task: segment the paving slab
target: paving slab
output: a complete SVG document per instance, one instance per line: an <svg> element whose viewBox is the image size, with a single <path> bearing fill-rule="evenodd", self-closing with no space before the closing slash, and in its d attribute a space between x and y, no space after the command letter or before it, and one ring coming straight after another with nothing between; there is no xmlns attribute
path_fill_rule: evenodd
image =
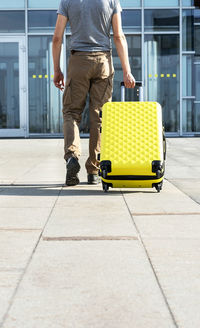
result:
<svg viewBox="0 0 200 328"><path fill-rule="evenodd" d="M25 230L18 231L14 230L7 231L0 230L0 270L11 269L20 269L25 268L26 265L30 256L33 251L36 244L41 233L41 230L37 230L33 231Z"/></svg>
<svg viewBox="0 0 200 328"><path fill-rule="evenodd" d="M134 220L138 228L142 238L148 238L161 239L165 238L176 239L184 238L189 239L193 239L195 238L200 239L200 215L191 215L193 214L187 215L181 214L179 215L158 215L134 216Z"/></svg>
<svg viewBox="0 0 200 328"><path fill-rule="evenodd" d="M2 182L3 184L5 180L5 184L7 180L13 180L13 181L32 169L37 165L38 160L37 159L29 158L31 159L24 158L24 154L21 158L13 158L11 163L11 161L5 161L5 163L4 164L0 166L0 179Z"/></svg>
<svg viewBox="0 0 200 328"><path fill-rule="evenodd" d="M50 328L84 328L101 328L105 327L114 328L131 328L135 327L146 328L170 328L175 326L169 312L144 252L138 241L89 241L75 242L41 242L16 295L15 300L4 323L2 328L31 328L35 327Z"/></svg>
<svg viewBox="0 0 200 328"><path fill-rule="evenodd" d="M193 240L185 238L176 240L168 239L159 240L144 238L144 242L161 285L166 296L171 309L175 316L178 327L183 328L200 328L200 264L199 258L200 250L200 239L193 239Z"/></svg>
<svg viewBox="0 0 200 328"><path fill-rule="evenodd" d="M50 214L51 210L51 208L0 208L0 230L3 229L42 229L44 226Z"/></svg>
<svg viewBox="0 0 200 328"><path fill-rule="evenodd" d="M21 273L19 272L12 272L6 271L8 272L1 272L0 270L0 291L1 289L0 296L0 324L7 310L10 303L10 301L20 279L21 275Z"/></svg>
<svg viewBox="0 0 200 328"><path fill-rule="evenodd" d="M175 213L173 214L180 213L200 213L200 206L177 188L167 181L165 179L163 189L160 193L150 189L139 190L139 189L134 192L134 190L130 191L126 190L122 190L123 193L128 206L132 214L132 215L137 214L142 214Z"/></svg>
<svg viewBox="0 0 200 328"><path fill-rule="evenodd" d="M2 152L1 157L4 163L0 169L0 179L1 183L11 183L15 181L23 181L23 176L27 181L27 175L39 165L46 161L51 161L53 156L54 160L57 155L58 159L63 159L63 139L53 139L49 140L41 139L13 139L11 140L0 140L0 145ZM42 173L45 174L45 169ZM34 175L33 178L37 178ZM45 167L48 168L48 165Z"/></svg>
<svg viewBox="0 0 200 328"><path fill-rule="evenodd" d="M112 237L119 236L136 236L137 234L131 218L122 196L120 197L116 196L111 198L103 197L99 201L99 199L91 201L90 203L86 197L81 202L77 200L73 207L72 203L76 201L71 199L61 200L65 202L64 206L60 207L60 202L58 199L58 205L54 209L49 220L48 224L45 229L43 235L45 237L59 237L82 236L108 236Z"/></svg>
<svg viewBox="0 0 200 328"><path fill-rule="evenodd" d="M65 170L66 166L63 159L58 157L58 159L53 158L48 158L47 160L43 159L43 161L37 165L35 165L32 169L25 173L24 174L24 175L19 178L15 180L15 183L22 181L26 182L27 181L38 181L36 182L45 181L53 182L56 181L63 181L64 183L64 178Z"/></svg>
<svg viewBox="0 0 200 328"><path fill-rule="evenodd" d="M166 173L165 175L167 179L177 179L188 178L188 176L195 177L198 179L200 179L200 167L198 166L190 166L192 167L186 166L180 166L177 162L175 165L167 166ZM185 160L184 161L185 163Z"/></svg>

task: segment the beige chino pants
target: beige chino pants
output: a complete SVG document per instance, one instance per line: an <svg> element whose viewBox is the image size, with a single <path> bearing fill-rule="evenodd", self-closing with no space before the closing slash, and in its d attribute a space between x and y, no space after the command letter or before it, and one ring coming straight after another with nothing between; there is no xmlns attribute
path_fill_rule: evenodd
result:
<svg viewBox="0 0 200 328"><path fill-rule="evenodd" d="M81 152L80 146L79 125L81 121L81 117L85 106L88 93L89 93L90 130L89 153L89 157L85 164L87 172L94 174L98 173L99 167L99 162L97 157L100 152L100 137L101 119L100 114L102 107L106 102L111 101L114 70L112 60L112 55L108 52L74 52L69 59L67 76L67 80L63 97L63 115L64 123L63 127L64 137L64 142L65 160L72 156L73 156L79 159Z"/></svg>

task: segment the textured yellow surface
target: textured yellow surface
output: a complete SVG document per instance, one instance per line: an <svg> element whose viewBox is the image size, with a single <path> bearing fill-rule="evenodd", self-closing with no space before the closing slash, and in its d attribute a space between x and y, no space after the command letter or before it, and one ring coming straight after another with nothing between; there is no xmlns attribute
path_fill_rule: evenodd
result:
<svg viewBox="0 0 200 328"><path fill-rule="evenodd" d="M155 175L152 171L152 161L157 160L163 161L162 123L162 119L161 106L155 102L111 102L105 104L103 108L102 127L101 155L100 160L110 160L112 164L112 172L108 175ZM153 181L147 183L151 185Z"/></svg>

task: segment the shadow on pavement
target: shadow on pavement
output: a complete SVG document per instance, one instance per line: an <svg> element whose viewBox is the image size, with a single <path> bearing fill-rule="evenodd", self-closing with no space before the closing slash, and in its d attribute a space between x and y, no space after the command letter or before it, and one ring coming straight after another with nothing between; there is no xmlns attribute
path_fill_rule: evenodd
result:
<svg viewBox="0 0 200 328"><path fill-rule="evenodd" d="M56 195L63 196L106 196L104 197L110 196L126 194L141 193L156 193L155 189L145 190L134 190L132 189L128 190L112 189L111 187L107 193L103 192L103 190L98 187L94 185L90 186L86 183L81 183L77 186L73 187L69 187L62 184L22 184L4 185L6 184L0 186L0 196L38 196L58 196ZM87 186L87 189L84 188Z"/></svg>

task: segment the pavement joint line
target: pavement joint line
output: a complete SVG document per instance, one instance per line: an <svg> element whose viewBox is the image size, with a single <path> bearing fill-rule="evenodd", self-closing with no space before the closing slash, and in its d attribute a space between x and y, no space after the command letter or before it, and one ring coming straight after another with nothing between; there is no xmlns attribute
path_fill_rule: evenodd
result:
<svg viewBox="0 0 200 328"><path fill-rule="evenodd" d="M139 240L146 255L151 268L154 276L158 285L158 289L159 288L170 315L173 323L176 328L179 328L174 314L171 308L166 296L159 280L158 276L154 267L147 249L143 240L139 229L132 215L127 202L124 195L122 191L121 192L121 193L128 211L134 226L137 232L138 236L138 240Z"/></svg>
<svg viewBox="0 0 200 328"><path fill-rule="evenodd" d="M173 212L169 213L165 213L161 212L163 213L131 213L132 216L180 216L185 215L183 216L195 215L199 215L200 217L200 212L181 212L177 213Z"/></svg>
<svg viewBox="0 0 200 328"><path fill-rule="evenodd" d="M5 322L9 312L12 307L16 295L19 289L25 275L28 269L34 255L41 240L43 231L44 231L50 219L52 213L54 209L60 195L62 190L62 187L61 187L56 198L48 216L48 217L40 234L34 248L33 249L25 267L19 279L16 287L10 299L10 301L7 309L0 322L0 328L4 325Z"/></svg>
<svg viewBox="0 0 200 328"><path fill-rule="evenodd" d="M110 241L133 240L137 240L139 239L135 236L98 236L74 236L70 237L43 237L43 240L46 241Z"/></svg>

